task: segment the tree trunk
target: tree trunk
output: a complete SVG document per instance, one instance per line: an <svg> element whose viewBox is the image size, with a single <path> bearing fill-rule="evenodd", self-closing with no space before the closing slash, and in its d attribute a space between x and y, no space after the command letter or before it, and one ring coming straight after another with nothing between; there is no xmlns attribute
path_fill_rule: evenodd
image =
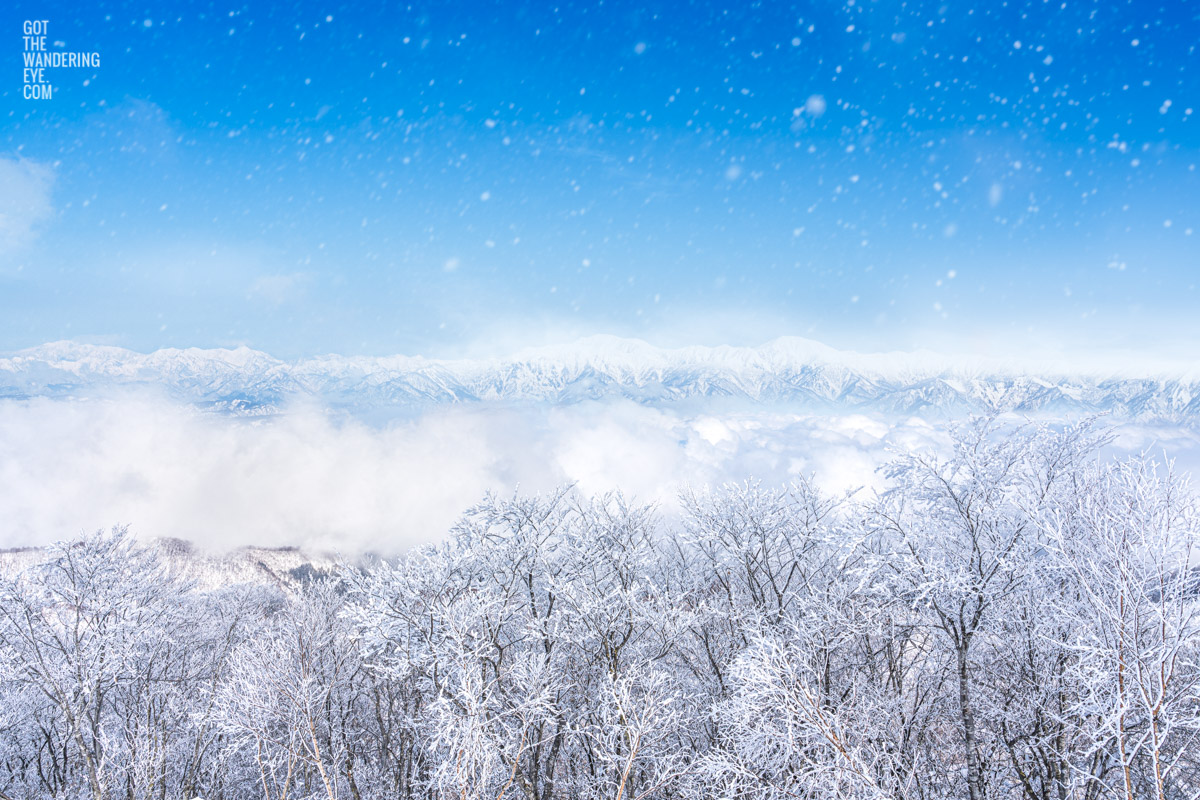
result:
<svg viewBox="0 0 1200 800"><path fill-rule="evenodd" d="M974 711L970 701L969 671L967 657L967 640L960 640L957 650L960 711L964 737L969 800L984 800L985 796L976 740Z"/></svg>

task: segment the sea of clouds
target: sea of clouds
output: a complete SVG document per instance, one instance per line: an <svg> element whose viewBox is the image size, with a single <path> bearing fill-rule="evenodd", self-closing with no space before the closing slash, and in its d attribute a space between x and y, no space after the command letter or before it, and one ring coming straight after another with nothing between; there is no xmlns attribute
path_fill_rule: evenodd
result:
<svg viewBox="0 0 1200 800"><path fill-rule="evenodd" d="M489 492L543 492L570 483L586 496L617 490L638 501L656 503L667 517L673 514L681 489L752 479L778 485L804 473L827 491L871 493L885 486L879 469L898 449L947 451L949 429L916 417L891 418L866 414L818 415L761 409L716 414L641 405L624 400L558 405L436 407L416 416L380 423L300 402L269 418L245 418L212 413L145 391L87 400L38 398L0 401L0 548L37 545L124 523L144 537L178 536L217 550L243 545L296 546L320 551L393 553L443 537L463 511ZM1178 459L1185 470L1200 462L1200 437L1188 428L1117 426L1116 453L1150 449Z"/></svg>

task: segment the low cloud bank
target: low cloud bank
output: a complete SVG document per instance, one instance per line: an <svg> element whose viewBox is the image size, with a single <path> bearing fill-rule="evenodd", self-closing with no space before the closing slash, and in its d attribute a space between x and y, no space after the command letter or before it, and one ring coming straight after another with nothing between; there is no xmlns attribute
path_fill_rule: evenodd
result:
<svg viewBox="0 0 1200 800"><path fill-rule="evenodd" d="M626 401L500 408L483 406L438 407L416 418L377 425L306 404L264 420L208 414L146 393L96 400L2 400L0 408L0 547L38 545L126 522L142 537L178 536L217 550L248 544L267 546L295 545L321 551L393 553L441 537L462 512L488 492L540 492L571 481L586 495L619 489L640 501L655 501L669 514L682 487L755 478L774 485L807 473L829 491L881 488L880 467L893 449L945 448L948 432L921 419L861 415L819 416L770 411L709 415L642 406ZM1118 450L1163 449L1189 469L1200 451L1200 441L1191 430L1121 427Z"/></svg>

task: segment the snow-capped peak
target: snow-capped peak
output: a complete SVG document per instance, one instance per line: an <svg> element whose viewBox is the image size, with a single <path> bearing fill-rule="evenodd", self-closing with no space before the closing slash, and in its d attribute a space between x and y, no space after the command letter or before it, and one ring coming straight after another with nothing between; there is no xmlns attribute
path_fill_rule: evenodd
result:
<svg viewBox="0 0 1200 800"><path fill-rule="evenodd" d="M273 408L294 398L309 397L341 406L369 408L419 406L439 403L536 401L558 403L616 398L651 404L710 399L845 409L876 408L897 412L980 410L995 407L1027 412L1049 408L1112 412L1137 418L1200 420L1200 387L1194 374L1107 374L1046 363L1026 365L996 360L945 357L931 352L858 353L838 350L808 339L784 336L757 347L719 346L657 347L642 340L594 335L573 344L528 348L507 357L487 359L440 359L401 355L381 357L325 355L285 362L244 346L233 349L166 349L144 354L112 346L54 342L0 357L0 396L75 396L132 386L161 387L191 402L243 412Z"/></svg>

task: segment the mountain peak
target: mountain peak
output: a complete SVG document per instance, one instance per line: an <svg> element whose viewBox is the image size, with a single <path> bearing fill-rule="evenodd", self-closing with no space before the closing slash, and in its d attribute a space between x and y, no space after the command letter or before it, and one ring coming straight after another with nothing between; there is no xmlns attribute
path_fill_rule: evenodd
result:
<svg viewBox="0 0 1200 800"><path fill-rule="evenodd" d="M736 346L661 348L641 340L598 334L571 344L524 349L508 357L485 360L323 355L287 363L250 347L165 349L146 354L109 346L56 341L0 358L0 396L83 396L120 387L154 386L205 407L239 414L268 412L294 398L308 397L351 409L401 408L465 402L569 402L621 398L650 405L703 399L780 404L812 410L883 409L894 412L986 410L997 407L1030 413L1049 409L1112 413L1141 419L1200 420L1200 386L1194 376L1100 373L1046 367L1038 370L996 360L950 358L926 351L879 353L845 352L802 337L780 337L757 347Z"/></svg>

